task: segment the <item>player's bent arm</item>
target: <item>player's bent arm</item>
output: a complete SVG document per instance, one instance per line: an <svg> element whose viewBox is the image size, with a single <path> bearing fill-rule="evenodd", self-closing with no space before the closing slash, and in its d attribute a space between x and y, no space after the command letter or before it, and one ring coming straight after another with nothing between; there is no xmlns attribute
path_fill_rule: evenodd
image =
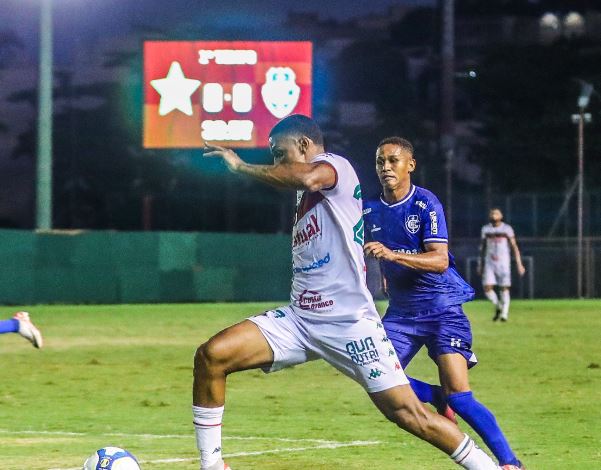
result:
<svg viewBox="0 0 601 470"><path fill-rule="evenodd" d="M337 175L334 167L327 163L285 162L281 161L273 165L258 165L245 163L232 149L206 144L203 153L205 157L218 157L223 159L230 171L247 175L253 178L276 187L283 188L306 190L312 192L334 187L337 181Z"/></svg>
<svg viewBox="0 0 601 470"><path fill-rule="evenodd" d="M380 260L386 260L413 269L426 272L441 273L447 269L449 264L448 247L447 243L429 243L425 245L425 252L417 254L411 254L395 252L378 242L367 242L364 247L365 254L373 256Z"/></svg>
<svg viewBox="0 0 601 470"><path fill-rule="evenodd" d="M276 187L305 190L313 192L332 187L336 184L336 172L332 166L328 164L320 163L283 162L273 165L255 165L242 162L234 172L244 174Z"/></svg>
<svg viewBox="0 0 601 470"><path fill-rule="evenodd" d="M520 250L519 250L516 239L515 237L511 237L509 240L514 256L518 270L522 275L525 270L525 269L522 262Z"/></svg>
<svg viewBox="0 0 601 470"><path fill-rule="evenodd" d="M483 269L485 260L486 246L487 241L486 238L482 238L480 243L479 250L479 255L478 259L477 268L478 274L482 274Z"/></svg>

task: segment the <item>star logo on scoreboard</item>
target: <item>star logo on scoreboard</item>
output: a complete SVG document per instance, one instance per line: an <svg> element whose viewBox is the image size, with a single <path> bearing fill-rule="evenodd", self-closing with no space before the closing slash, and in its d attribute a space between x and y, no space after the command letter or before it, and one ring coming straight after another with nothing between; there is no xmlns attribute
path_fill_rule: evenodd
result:
<svg viewBox="0 0 601 470"><path fill-rule="evenodd" d="M152 80L150 84L161 96L159 107L159 115L164 116L173 111L178 110L189 116L193 116L192 101L191 96L199 87L202 81L186 78L179 62L173 61L165 78Z"/></svg>

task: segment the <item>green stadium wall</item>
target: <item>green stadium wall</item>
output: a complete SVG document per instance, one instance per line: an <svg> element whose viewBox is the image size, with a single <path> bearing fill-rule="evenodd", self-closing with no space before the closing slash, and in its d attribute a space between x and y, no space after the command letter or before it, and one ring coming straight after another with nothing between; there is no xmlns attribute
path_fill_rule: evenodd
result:
<svg viewBox="0 0 601 470"><path fill-rule="evenodd" d="M0 230L0 259L2 263L2 274L0 278L0 304L74 303L132 303L155 302L236 301L284 300L289 296L291 277L290 235L214 233L78 231L70 232L55 231L44 233L15 230Z"/></svg>

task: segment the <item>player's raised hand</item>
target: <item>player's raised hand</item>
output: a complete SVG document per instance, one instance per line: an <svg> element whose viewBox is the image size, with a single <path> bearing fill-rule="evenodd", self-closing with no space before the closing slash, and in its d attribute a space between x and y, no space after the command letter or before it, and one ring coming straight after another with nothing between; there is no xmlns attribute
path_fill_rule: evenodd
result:
<svg viewBox="0 0 601 470"><path fill-rule="evenodd" d="M222 158L228 167L232 172L236 172L241 164L245 162L232 150L227 148L218 146L205 144L203 151L203 157L215 157Z"/></svg>
<svg viewBox="0 0 601 470"><path fill-rule="evenodd" d="M367 256L372 256L379 260L385 260L392 261L395 255L394 252L383 245L379 242L372 241L374 242L367 242L364 246L364 254Z"/></svg>

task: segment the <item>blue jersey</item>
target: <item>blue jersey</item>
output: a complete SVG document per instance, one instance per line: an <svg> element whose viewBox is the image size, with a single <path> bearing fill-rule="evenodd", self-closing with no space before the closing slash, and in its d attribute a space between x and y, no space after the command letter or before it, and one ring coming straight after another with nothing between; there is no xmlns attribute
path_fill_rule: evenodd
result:
<svg viewBox="0 0 601 470"><path fill-rule="evenodd" d="M448 243L448 235L444 213L441 203L433 193L423 188L412 185L408 195L397 203L389 204L382 199L364 202L365 241L378 241L388 248L400 253L415 254L424 253L427 243ZM442 273L437 273L420 271L386 261L380 264L386 279L389 298L389 308L387 313L395 313L401 315L411 315L428 310L437 309L464 303L474 298L474 290L457 272L453 256L449 252L449 268Z"/></svg>

